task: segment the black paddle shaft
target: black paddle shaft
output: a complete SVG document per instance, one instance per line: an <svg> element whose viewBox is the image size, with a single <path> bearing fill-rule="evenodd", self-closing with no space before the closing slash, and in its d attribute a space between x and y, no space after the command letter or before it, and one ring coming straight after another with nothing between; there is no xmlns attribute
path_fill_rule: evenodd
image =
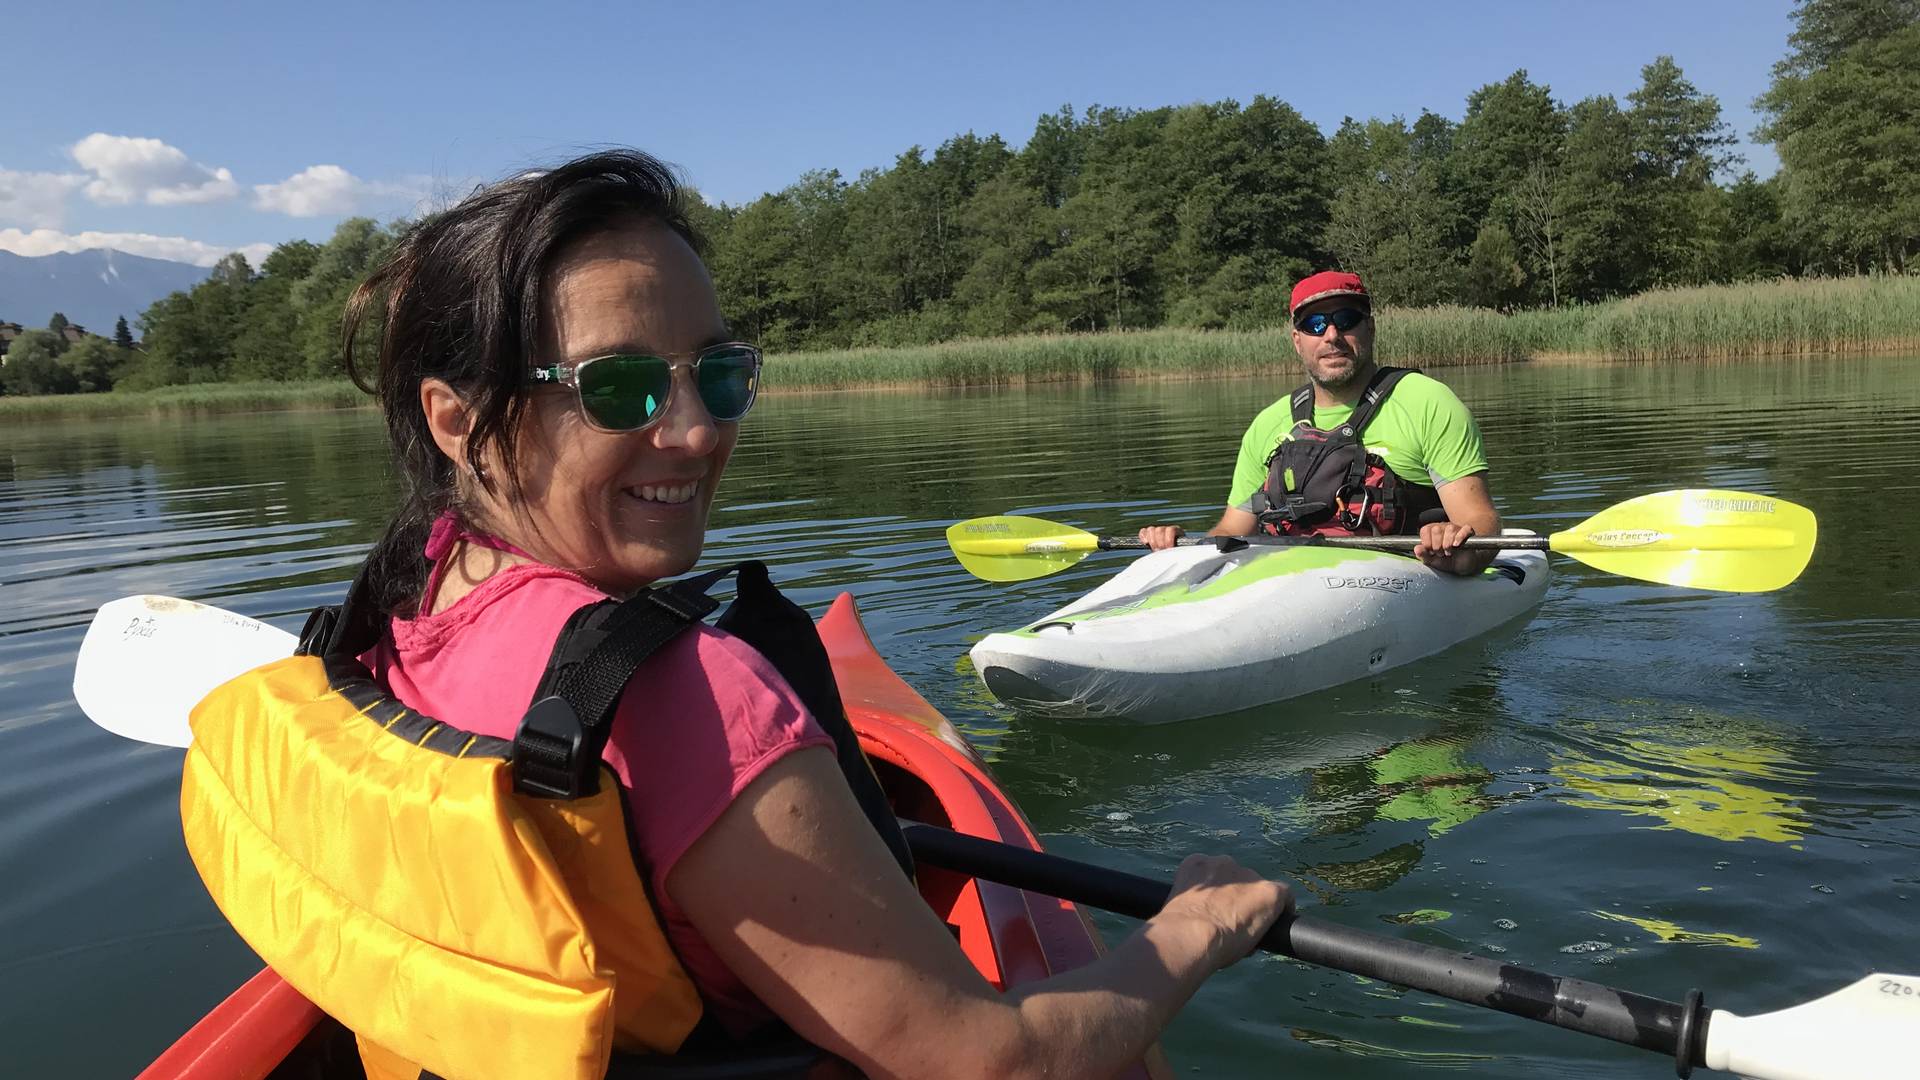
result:
<svg viewBox="0 0 1920 1080"><path fill-rule="evenodd" d="M1241 537L1194 535L1183 535L1175 541L1175 546L1214 546L1223 551L1232 551L1250 547L1285 547L1308 546L1410 551L1421 542L1418 536L1326 536L1317 534L1302 536L1247 536ZM1458 547L1468 549L1514 550L1552 550L1550 537L1528 536L1503 536L1499 537L1471 537L1461 542ZM1100 550L1144 550L1148 545L1136 537L1100 537L1096 543Z"/></svg>
<svg viewBox="0 0 1920 1080"><path fill-rule="evenodd" d="M1418 943L1371 934L1317 919L1288 914L1261 941L1260 948L1300 960L1674 1056L1684 1077L1693 1065L1704 1064L1706 1010L1698 992L1690 994L1686 1005ZM929 825L902 821L903 830L917 861L1143 920L1157 913L1169 898L1170 886L1150 879L973 837ZM1689 1052L1676 1053L1684 1042Z"/></svg>

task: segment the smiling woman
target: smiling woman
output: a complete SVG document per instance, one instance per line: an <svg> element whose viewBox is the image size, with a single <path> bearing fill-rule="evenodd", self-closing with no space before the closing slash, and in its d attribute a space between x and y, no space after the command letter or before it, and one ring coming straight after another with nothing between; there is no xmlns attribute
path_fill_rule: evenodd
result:
<svg viewBox="0 0 1920 1080"><path fill-rule="evenodd" d="M1152 1055L1157 1035L1206 976L1248 954L1291 897L1227 859L1189 858L1165 909L1114 951L1073 971L994 986L923 897L936 872L917 890L898 825L854 739L812 622L751 563L656 588L699 560L709 509L758 386L759 350L730 339L672 174L648 155L613 151L491 186L406 233L348 306L347 353L377 355L376 389L408 492L341 609L316 616L303 657L235 679L196 710L181 803L189 851L222 912L285 980L355 1032L370 1077L600 1077L613 1051L671 1059L802 1043L826 1068L844 1060L870 1076L1115 1076ZM704 588L738 571L736 603L713 629Z"/></svg>

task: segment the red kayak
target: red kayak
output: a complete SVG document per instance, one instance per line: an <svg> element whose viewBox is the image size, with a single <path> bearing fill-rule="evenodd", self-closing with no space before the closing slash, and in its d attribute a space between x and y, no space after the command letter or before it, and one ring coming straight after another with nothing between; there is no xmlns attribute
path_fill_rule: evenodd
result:
<svg viewBox="0 0 1920 1080"><path fill-rule="evenodd" d="M842 593L818 623L851 722L899 816L1038 851L1040 844L1023 815L995 784L984 763L940 712L890 670L867 636L851 595ZM359 1062L348 1034L269 969L261 971L210 1012L139 1075L142 1080L261 1080L274 1075L316 1078L359 1076ZM1102 951L1097 933L1073 904L924 865L917 874L922 899L953 928L958 942L977 969L1000 989L1032 982L1088 963ZM1138 1065L1125 1075L1142 1079L1150 1074Z"/></svg>

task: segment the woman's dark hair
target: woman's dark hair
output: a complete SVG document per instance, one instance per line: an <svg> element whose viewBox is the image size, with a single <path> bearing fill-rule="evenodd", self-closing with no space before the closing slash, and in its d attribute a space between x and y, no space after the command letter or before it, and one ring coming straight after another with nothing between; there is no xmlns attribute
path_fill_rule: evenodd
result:
<svg viewBox="0 0 1920 1080"><path fill-rule="evenodd" d="M442 379L464 398L472 418L463 467L491 494L503 480L517 498L520 494L514 466L515 435L533 384L528 371L541 347L543 301L551 263L561 248L596 232L647 220L667 226L700 252L704 245L687 215L685 192L666 163L637 150L611 150L580 157L552 169L526 172L476 190L455 206L412 225L346 304L343 332L347 370L357 385L379 397L404 489L402 504L368 561L374 600L383 612L410 614L426 584L427 565L420 554L432 522L449 509L459 514L455 463L440 453L418 399L423 379ZM377 378L370 384L356 367L356 347L365 337L377 337ZM503 468L497 472L480 467L490 449Z"/></svg>

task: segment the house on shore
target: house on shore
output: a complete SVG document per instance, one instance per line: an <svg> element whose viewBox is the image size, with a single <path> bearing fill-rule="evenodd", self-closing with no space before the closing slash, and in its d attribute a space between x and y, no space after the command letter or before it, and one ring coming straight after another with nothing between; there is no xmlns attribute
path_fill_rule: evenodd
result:
<svg viewBox="0 0 1920 1080"><path fill-rule="evenodd" d="M26 327L14 322L0 320L0 362L2 362L13 340L32 328ZM80 324L69 323L59 332L65 345L70 346L77 344L88 338L98 336L89 332Z"/></svg>

